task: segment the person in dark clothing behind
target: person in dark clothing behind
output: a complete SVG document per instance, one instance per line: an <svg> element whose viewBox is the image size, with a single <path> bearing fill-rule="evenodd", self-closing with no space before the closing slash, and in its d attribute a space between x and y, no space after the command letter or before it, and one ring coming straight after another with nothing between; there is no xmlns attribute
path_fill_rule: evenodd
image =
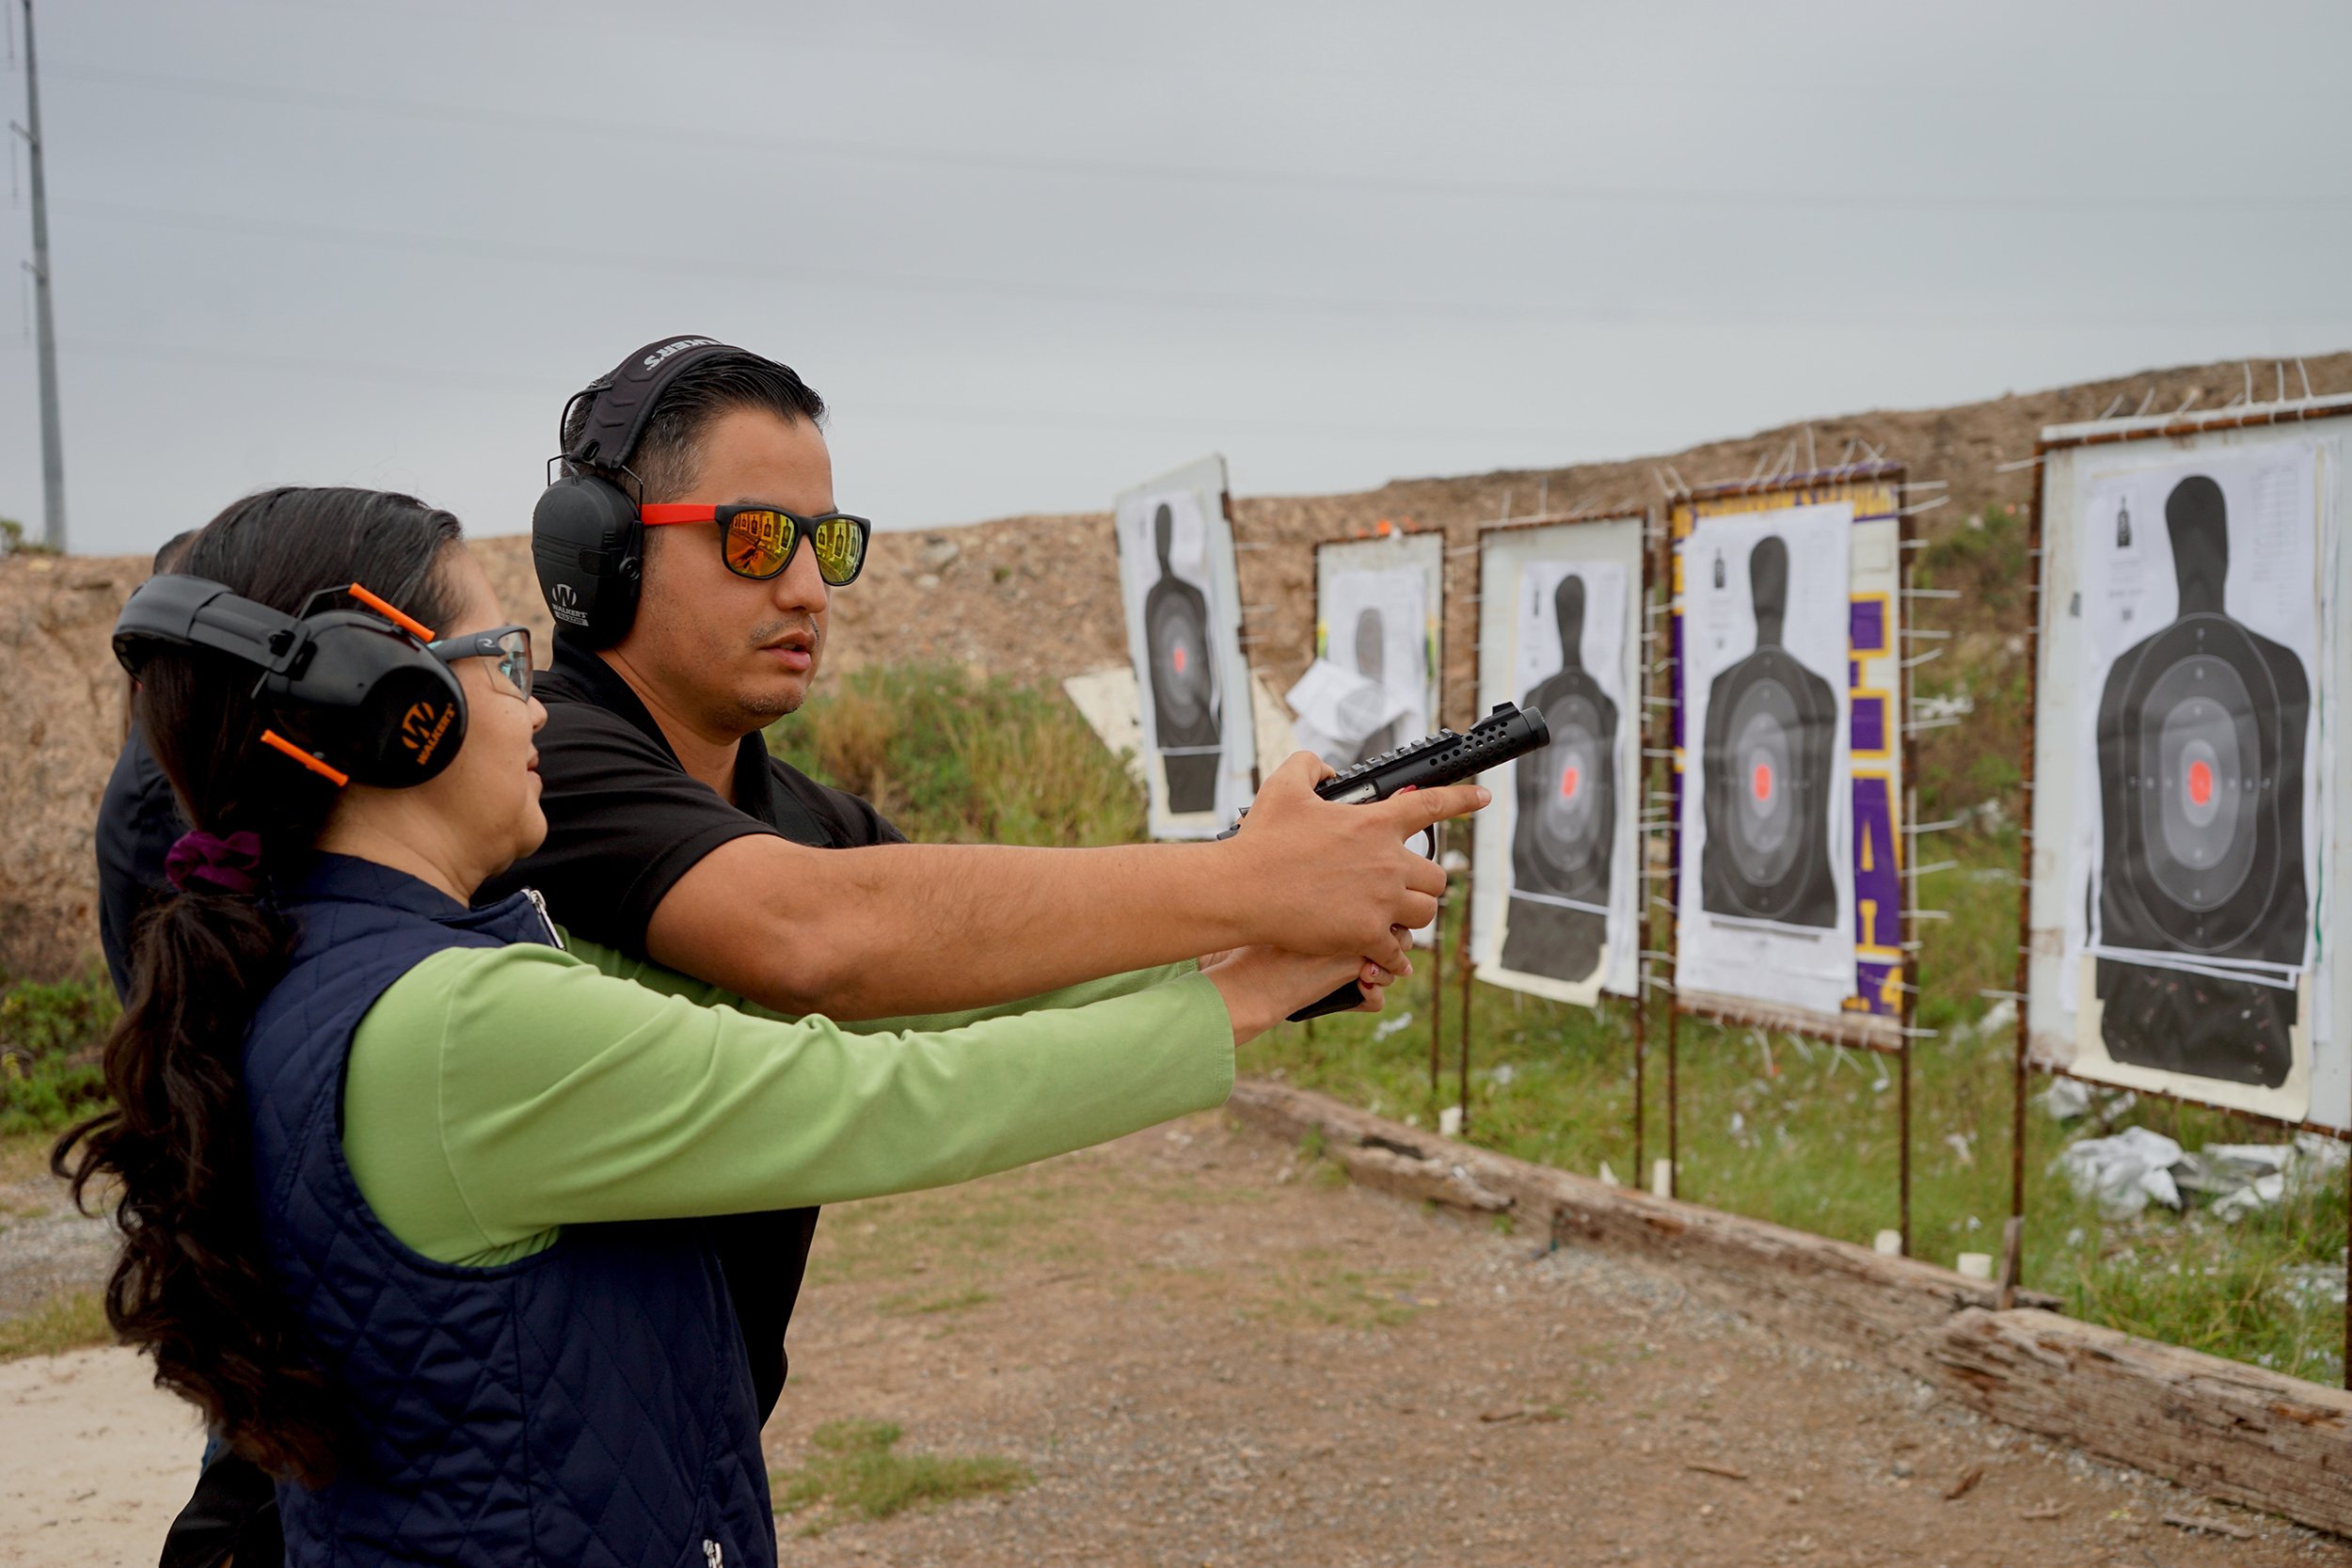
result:
<svg viewBox="0 0 2352 1568"><path fill-rule="evenodd" d="M129 953L138 913L164 884L163 866L171 845L187 830L165 775L148 747L126 703L126 736L103 794L95 838L101 946L118 1000L127 1000L130 985ZM156 552L151 568L157 576L172 571L198 531L190 530L176 535Z"/></svg>

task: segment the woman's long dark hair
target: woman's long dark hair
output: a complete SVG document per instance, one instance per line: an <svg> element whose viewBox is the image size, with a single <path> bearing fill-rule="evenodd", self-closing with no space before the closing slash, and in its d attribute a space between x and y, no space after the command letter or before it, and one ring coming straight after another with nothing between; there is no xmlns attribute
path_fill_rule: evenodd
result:
<svg viewBox="0 0 2352 1568"><path fill-rule="evenodd" d="M71 1180L77 1205L95 1182L115 1187L123 1247L105 1293L108 1320L122 1338L154 1356L157 1382L194 1402L221 1440L274 1475L315 1484L331 1475L343 1427L335 1388L269 1265L262 1240L241 1069L242 1043L259 1005L285 970L294 934L269 895L230 895L192 881L190 892L167 892L138 925L125 1010L104 1045L103 1065L113 1107L64 1133L53 1153L53 1169ZM360 582L430 626L446 626L457 608L439 558L459 534L457 519L409 497L351 488L288 488L262 492L229 506L191 541L177 569L221 582L244 596L294 612L316 591ZM220 837L246 830L259 835L267 882L281 887L305 870L338 797L337 788L258 741L270 721L251 698L256 670L209 649L160 650L142 668L135 719L194 827Z"/></svg>

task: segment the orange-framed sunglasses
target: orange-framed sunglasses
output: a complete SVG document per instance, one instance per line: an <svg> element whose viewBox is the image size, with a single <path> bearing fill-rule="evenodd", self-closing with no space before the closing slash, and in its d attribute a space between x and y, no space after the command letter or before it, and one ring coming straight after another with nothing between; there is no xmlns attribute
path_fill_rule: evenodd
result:
<svg viewBox="0 0 2352 1568"><path fill-rule="evenodd" d="M822 579L831 587L844 587L854 581L863 567L872 527L866 518L835 512L806 518L775 507L746 505L647 504L640 508L641 520L647 526L696 523L717 523L723 564L736 575L756 580L771 579L786 571L803 536L810 540Z"/></svg>

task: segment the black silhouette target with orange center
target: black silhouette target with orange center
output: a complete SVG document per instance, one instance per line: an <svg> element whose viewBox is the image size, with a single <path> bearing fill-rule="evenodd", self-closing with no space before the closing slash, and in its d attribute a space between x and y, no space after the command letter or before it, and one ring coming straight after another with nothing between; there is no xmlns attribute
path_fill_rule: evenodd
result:
<svg viewBox="0 0 2352 1568"><path fill-rule="evenodd" d="M1501 961L1505 970L1574 983L1589 981L1605 957L1616 823L1617 705L1581 660L1586 589L1582 577L1570 573L1553 589L1554 623L1561 649L1561 668L1522 693L1521 706L1543 714L1551 737L1546 747L1519 758L1513 768L1517 813L1511 850L1512 888L1506 907Z"/></svg>
<svg viewBox="0 0 2352 1568"><path fill-rule="evenodd" d="M2310 687L2301 658L2230 616L2224 604L2230 545L2223 491L2209 476L2184 478L2167 499L2167 520L2179 590L2177 618L2124 653L2108 673L2096 717L2103 854L2096 896L2102 946L2296 967L2305 961L2310 911L2303 867L2302 790ZM2103 1043L2115 1060L2219 1079L2278 1085L2287 1075L2299 1003L2293 989L2101 958L2097 970Z"/></svg>
<svg viewBox="0 0 2352 1568"><path fill-rule="evenodd" d="M1701 860L1701 907L1714 913L1817 927L1836 926L1838 895L1832 872L1829 832L1837 710L1835 692L1827 681L1800 663L1781 643L1789 566L1786 542L1768 534L1750 552L1750 576L1757 639L1755 650L1718 675L1710 686L1701 759L1706 832Z"/></svg>
<svg viewBox="0 0 2352 1568"><path fill-rule="evenodd" d="M1221 720L1213 673L1207 598L1172 563L1174 523L1171 506L1162 503L1155 510L1152 532L1159 576L1145 595L1143 619L1146 664L1152 699L1153 742L1162 754L1170 813L1188 814L1214 810L1221 756Z"/></svg>
<svg viewBox="0 0 2352 1568"><path fill-rule="evenodd" d="M1200 733L1210 714L1212 689L1203 619L1193 605L1179 597L1166 596L1153 605L1146 626L1156 691L1162 699L1159 708L1164 737L1180 732L1198 744L1215 740L1214 733Z"/></svg>
<svg viewBox="0 0 2352 1568"><path fill-rule="evenodd" d="M1605 903L1608 892L1609 830L1613 820L1613 802L1607 800L1613 766L1607 749L1614 717L1605 724L1592 693L1580 692L1557 697L1543 710L1553 739L1538 756L1542 770L1540 802L1532 816L1534 849L1549 873L1547 880L1559 894Z"/></svg>

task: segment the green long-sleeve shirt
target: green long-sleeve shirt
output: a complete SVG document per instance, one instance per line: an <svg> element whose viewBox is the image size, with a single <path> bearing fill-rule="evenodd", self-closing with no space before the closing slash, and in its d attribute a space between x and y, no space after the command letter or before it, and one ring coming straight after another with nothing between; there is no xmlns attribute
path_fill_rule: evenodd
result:
<svg viewBox="0 0 2352 1568"><path fill-rule="evenodd" d="M1231 1022L1218 992L1188 964L1112 978L1006 1006L930 1018L841 1024L818 1017L787 1022L674 972L579 942L571 952L535 944L443 950L416 966L386 991L357 1027L343 1087L343 1150L369 1206L403 1243L437 1261L485 1267L544 1249L564 1225L793 1208L946 1184L1089 1146L1225 1101L1234 1073Z"/></svg>

